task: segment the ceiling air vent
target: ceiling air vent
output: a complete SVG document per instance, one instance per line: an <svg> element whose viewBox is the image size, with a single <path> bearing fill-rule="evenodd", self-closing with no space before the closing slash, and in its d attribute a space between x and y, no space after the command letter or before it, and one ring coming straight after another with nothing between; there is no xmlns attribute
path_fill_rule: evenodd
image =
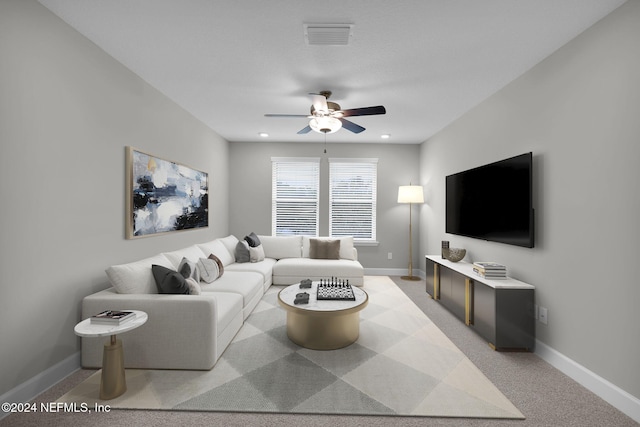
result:
<svg viewBox="0 0 640 427"><path fill-rule="evenodd" d="M336 45L349 45L353 32L354 24L304 24L304 34L307 45L323 45L327 46Z"/></svg>

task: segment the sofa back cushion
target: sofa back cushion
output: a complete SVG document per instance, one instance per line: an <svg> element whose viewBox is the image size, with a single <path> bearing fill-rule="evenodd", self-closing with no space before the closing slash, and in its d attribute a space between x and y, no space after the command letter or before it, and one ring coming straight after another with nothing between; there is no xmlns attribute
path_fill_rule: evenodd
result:
<svg viewBox="0 0 640 427"><path fill-rule="evenodd" d="M203 244L198 245L201 250L204 254L205 258L209 257L209 255L213 254L222 262L223 266L229 265L235 262L235 256L231 254L227 248L223 243L221 239L217 239Z"/></svg>
<svg viewBox="0 0 640 427"><path fill-rule="evenodd" d="M116 265L110 267L106 269L106 273L117 293L126 294L154 294L159 292L152 272L152 264L160 265L169 268L174 268L171 262L163 254L159 254L152 257L126 264Z"/></svg>
<svg viewBox="0 0 640 427"><path fill-rule="evenodd" d="M221 242L226 248L233 258L232 262L235 262L235 254L234 256L236 246L239 240L238 238L233 235L229 235L229 236L222 238L219 239Z"/></svg>
<svg viewBox="0 0 640 427"><path fill-rule="evenodd" d="M302 236L264 236L260 235L259 238L263 246L265 257L274 259L293 258L300 258L302 255Z"/></svg>
<svg viewBox="0 0 640 427"><path fill-rule="evenodd" d="M162 254L173 264L173 269L176 270L178 269L183 258L187 258L189 261L196 262L201 258L207 256L202 251L196 244L192 246L171 252L166 252Z"/></svg>

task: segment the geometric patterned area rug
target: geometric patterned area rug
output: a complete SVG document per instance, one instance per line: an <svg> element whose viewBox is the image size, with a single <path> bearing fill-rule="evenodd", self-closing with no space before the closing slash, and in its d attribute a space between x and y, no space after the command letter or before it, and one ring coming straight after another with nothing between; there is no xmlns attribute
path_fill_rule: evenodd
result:
<svg viewBox="0 0 640 427"><path fill-rule="evenodd" d="M101 401L98 397L100 370L61 398L59 402L98 403L107 404L112 408L174 410L382 415L524 419L523 415L387 276L366 276L364 287L369 296L369 304L360 314L360 336L354 344L339 350L319 351L302 348L291 342L286 335L286 313L277 303L277 295L282 287L272 285L212 370L207 371L144 370L126 369L127 392L116 399Z"/></svg>

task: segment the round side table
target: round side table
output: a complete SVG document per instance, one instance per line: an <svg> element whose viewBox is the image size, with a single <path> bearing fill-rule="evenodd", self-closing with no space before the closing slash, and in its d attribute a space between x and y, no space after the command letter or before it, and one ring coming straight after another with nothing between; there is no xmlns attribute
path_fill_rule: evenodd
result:
<svg viewBox="0 0 640 427"><path fill-rule="evenodd" d="M129 331L143 325L148 320L148 316L146 312L138 310L121 310L124 311L131 311L136 314L135 318L118 325L100 324L92 323L89 317L76 325L74 329L75 334L82 337L97 337L110 336L110 341L104 344L103 359L100 390L100 399L107 400L115 398L123 394L126 390L123 349L121 340L116 338L116 334Z"/></svg>

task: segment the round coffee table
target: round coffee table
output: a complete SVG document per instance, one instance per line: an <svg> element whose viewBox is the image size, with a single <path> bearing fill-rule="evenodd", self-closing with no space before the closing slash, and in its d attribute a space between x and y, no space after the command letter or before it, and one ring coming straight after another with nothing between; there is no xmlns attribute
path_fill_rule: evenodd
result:
<svg viewBox="0 0 640 427"><path fill-rule="evenodd" d="M356 341L359 336L359 313L368 303L368 296L365 291L357 287L352 287L356 301L340 300L317 300L317 286L319 282L313 282L311 288L301 289L299 283L289 286L280 291L278 295L279 304L287 311L287 334L290 340L303 347L316 350L331 350L345 347ZM308 304L294 304L296 294L306 291L310 296Z"/></svg>
<svg viewBox="0 0 640 427"><path fill-rule="evenodd" d="M118 325L100 324L92 323L89 317L76 325L74 329L75 334L82 337L95 337L110 336L110 341L104 345L100 390L100 399L107 400L115 398L123 394L126 390L126 386L123 349L121 340L116 339L116 334L129 331L143 325L147 321L148 317L146 312L138 310L121 310L135 312L135 318Z"/></svg>

